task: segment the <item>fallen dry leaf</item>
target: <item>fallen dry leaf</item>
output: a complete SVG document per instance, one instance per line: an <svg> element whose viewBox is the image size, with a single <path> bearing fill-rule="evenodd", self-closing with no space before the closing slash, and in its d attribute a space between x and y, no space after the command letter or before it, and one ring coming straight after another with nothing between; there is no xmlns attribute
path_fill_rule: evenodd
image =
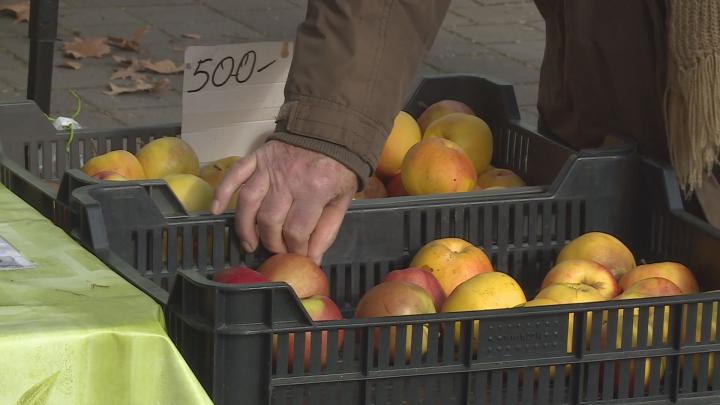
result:
<svg viewBox="0 0 720 405"><path fill-rule="evenodd" d="M113 60L119 64L123 65L127 65L131 64L131 59L126 58L123 56L115 54L113 54L112 57ZM135 59L137 58L132 58Z"/></svg>
<svg viewBox="0 0 720 405"><path fill-rule="evenodd" d="M109 36L107 41L112 45L125 50L129 50L137 52L140 46L140 42L144 36L147 31L149 30L149 26L145 26L135 31L132 38L129 39L125 38Z"/></svg>
<svg viewBox="0 0 720 405"><path fill-rule="evenodd" d="M168 79L164 79L154 82L147 82L141 79L137 79L132 86L119 86L111 82L108 83L110 90L108 91L103 91L103 93L112 96L128 93L147 92L156 92L168 86L170 82Z"/></svg>
<svg viewBox="0 0 720 405"><path fill-rule="evenodd" d="M201 37L201 35L196 33L186 33L182 34L182 37L190 39L200 39Z"/></svg>
<svg viewBox="0 0 720 405"><path fill-rule="evenodd" d="M119 69L116 69L110 77L110 80L121 79L140 80L144 80L148 78L144 74L140 73L141 66L137 63L137 59L133 59L133 60L129 65Z"/></svg>
<svg viewBox="0 0 720 405"><path fill-rule="evenodd" d="M28 22L30 17L30 0L20 1L21 2L5 5L0 5L0 12L10 12L15 18L15 23L22 22Z"/></svg>
<svg viewBox="0 0 720 405"><path fill-rule="evenodd" d="M105 37L89 38L86 39L75 37L74 42L70 43L64 42L64 50L66 54L76 59L80 59L90 57L99 58L110 53L111 51L110 47L106 44L107 38Z"/></svg>
<svg viewBox="0 0 720 405"><path fill-rule="evenodd" d="M111 76L110 79L112 80L121 79L140 80L144 80L148 77L144 74L140 73L137 70L126 68L116 70Z"/></svg>
<svg viewBox="0 0 720 405"><path fill-rule="evenodd" d="M147 70L155 73L164 74L175 74L183 72L184 68L182 64L177 65L172 61L168 59L161 60L156 62L152 62L149 58L144 60L139 60L139 64L142 66L142 70Z"/></svg>
<svg viewBox="0 0 720 405"><path fill-rule="evenodd" d="M80 69L82 65L78 62L76 62L65 60L61 65L62 67L66 67L71 69L76 70Z"/></svg>

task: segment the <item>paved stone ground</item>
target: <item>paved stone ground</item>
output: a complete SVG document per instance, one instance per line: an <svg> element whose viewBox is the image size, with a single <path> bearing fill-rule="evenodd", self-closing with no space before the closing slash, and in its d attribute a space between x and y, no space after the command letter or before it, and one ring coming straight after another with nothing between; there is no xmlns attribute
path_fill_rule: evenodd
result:
<svg viewBox="0 0 720 405"><path fill-rule="evenodd" d="M73 37L112 36L130 37L136 29L149 24L150 29L142 40L139 54L113 50L116 54L156 59L169 58L179 63L183 57L182 49L186 46L265 40L293 40L296 26L303 20L306 0L60 0L59 24L53 78L51 115L66 115L74 111L74 100L66 90L75 89L84 100L84 109L78 119L83 126L91 128L110 128L131 125L146 125L181 122L182 75L170 75L171 88L155 93L126 94L113 97L103 94L116 63L108 56L98 59L84 59L80 70L75 71L60 66L64 60L61 49L63 41L71 41ZM531 0L454 0L432 49L419 70L419 75L435 73L474 73L487 75L513 83L524 120L534 124L537 119L536 103L538 75L544 47L544 23ZM24 98L26 93L28 49L27 23L14 23L10 15L0 15L0 102ZM198 33L201 39L183 38L184 33ZM0 0L0 5L13 3L18 0Z"/></svg>

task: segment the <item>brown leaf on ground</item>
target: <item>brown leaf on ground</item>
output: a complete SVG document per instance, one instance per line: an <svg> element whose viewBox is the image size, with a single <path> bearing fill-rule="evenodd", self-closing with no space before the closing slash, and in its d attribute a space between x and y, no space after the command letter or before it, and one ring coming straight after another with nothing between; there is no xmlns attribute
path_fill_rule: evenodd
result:
<svg viewBox="0 0 720 405"><path fill-rule="evenodd" d="M143 69L141 70L147 70L155 73L164 74L175 74L183 72L184 68L182 64L176 65L172 60L166 59L154 62L148 59L138 60Z"/></svg>
<svg viewBox="0 0 720 405"><path fill-rule="evenodd" d="M110 79L113 80L119 79L142 80L146 80L147 76L133 69L124 68L116 70L111 76Z"/></svg>
<svg viewBox="0 0 720 405"><path fill-rule="evenodd" d="M147 82L141 79L137 79L132 86L119 86L111 82L107 83L110 89L109 91L103 91L103 93L112 96L128 93L149 92L157 92L168 86L170 82L168 79L164 79L154 82Z"/></svg>
<svg viewBox="0 0 720 405"><path fill-rule="evenodd" d="M106 44L107 38L103 37L91 38L82 39L84 38L75 37L73 42L69 43L65 42L63 48L66 54L76 59L80 59L90 57L99 58L110 53L111 51L110 47Z"/></svg>
<svg viewBox="0 0 720 405"><path fill-rule="evenodd" d="M120 55L113 54L112 57L113 60L117 63L122 65L123 64L130 64L131 62L131 60L124 57Z"/></svg>
<svg viewBox="0 0 720 405"><path fill-rule="evenodd" d="M137 52L140 47L140 42L144 36L149 29L149 25L136 30L131 39L111 36L108 37L108 42L112 45L125 50L128 50Z"/></svg>
<svg viewBox="0 0 720 405"><path fill-rule="evenodd" d="M30 0L26 0L15 3L4 5L0 5L0 12L12 14L15 18L15 23L22 22L28 22L30 17Z"/></svg>
<svg viewBox="0 0 720 405"><path fill-rule="evenodd" d="M147 76L138 72L143 69L139 63L137 58L128 59L117 55L113 55L113 59L117 62L123 67L114 70L114 72L110 78L111 80L118 79L145 80Z"/></svg>
<svg viewBox="0 0 720 405"><path fill-rule="evenodd" d="M77 62L69 61L70 60L65 60L60 66L68 68L75 70L79 70L81 67L82 66L81 63Z"/></svg>
<svg viewBox="0 0 720 405"><path fill-rule="evenodd" d="M201 37L201 35L196 33L186 33L182 34L182 37L190 39L200 39Z"/></svg>

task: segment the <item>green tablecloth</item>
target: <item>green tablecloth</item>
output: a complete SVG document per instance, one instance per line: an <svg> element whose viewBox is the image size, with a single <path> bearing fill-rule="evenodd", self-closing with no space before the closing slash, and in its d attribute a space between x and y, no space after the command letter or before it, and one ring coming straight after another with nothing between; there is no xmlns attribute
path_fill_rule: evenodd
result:
<svg viewBox="0 0 720 405"><path fill-rule="evenodd" d="M153 301L113 272L59 229L0 184L0 235L36 266L32 269L16 270L0 270L0 404L63 404L199 404L212 403L165 332L161 308Z"/></svg>

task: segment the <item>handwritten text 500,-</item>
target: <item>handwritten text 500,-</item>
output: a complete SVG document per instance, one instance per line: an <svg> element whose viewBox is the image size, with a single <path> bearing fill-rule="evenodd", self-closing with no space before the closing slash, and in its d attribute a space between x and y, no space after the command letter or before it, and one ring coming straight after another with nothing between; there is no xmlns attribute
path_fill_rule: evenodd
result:
<svg viewBox="0 0 720 405"><path fill-rule="evenodd" d="M257 61L257 55L255 51L251 50L243 54L238 64L233 56L227 56L221 59L213 66L214 58L207 58L198 60L193 73L193 77L202 76L204 77L203 83L196 88L191 90L187 90L188 94L200 91L210 84L215 87L221 87L228 83L232 77L239 84L245 83L252 77L254 73L260 73L277 61L273 60L256 69Z"/></svg>

